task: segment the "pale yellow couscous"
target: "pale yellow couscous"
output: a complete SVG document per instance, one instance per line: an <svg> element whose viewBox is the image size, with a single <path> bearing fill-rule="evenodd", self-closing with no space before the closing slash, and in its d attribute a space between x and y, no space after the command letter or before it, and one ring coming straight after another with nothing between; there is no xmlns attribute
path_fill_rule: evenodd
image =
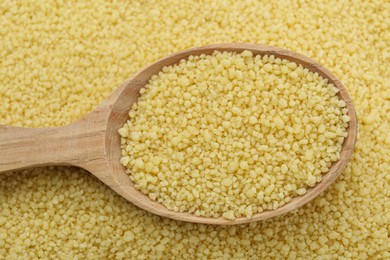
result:
<svg viewBox="0 0 390 260"><path fill-rule="evenodd" d="M258 43L285 48L311 57L334 73L348 89L354 103L359 120L357 141L351 161L335 183L313 201L298 210L279 217L254 223L231 227L191 224L158 217L134 206L86 172L76 168L58 167L38 168L0 175L0 259L247 259L390 259L390 246L389 231L390 209L390 98L389 77L390 5L388 1L289 0L283 1L172 1L102 1L45 1L26 0L22 1L0 1L0 124L39 127L66 125L83 117L100 103L120 84L147 64L176 51L220 42L243 42Z"/></svg>
<svg viewBox="0 0 390 260"><path fill-rule="evenodd" d="M152 199L177 212L189 212L199 216L233 219L242 216L251 218L253 214L268 210L274 210L288 202L295 196L305 194L308 187L313 187L339 158L349 119L345 102L337 97L338 89L320 76L293 62L271 56L254 55L246 50L241 53L215 52L211 55L192 56L176 65L164 67L158 75L154 75L141 92L141 96L129 113L130 119L119 131L122 137L122 154L121 163L125 166L136 187Z"/></svg>

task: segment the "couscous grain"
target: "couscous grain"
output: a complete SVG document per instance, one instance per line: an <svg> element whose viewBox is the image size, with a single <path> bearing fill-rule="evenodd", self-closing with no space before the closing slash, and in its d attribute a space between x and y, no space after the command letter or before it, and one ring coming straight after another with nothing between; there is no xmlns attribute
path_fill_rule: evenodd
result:
<svg viewBox="0 0 390 260"><path fill-rule="evenodd" d="M155 216L132 205L87 173L77 168L39 168L0 175L0 258L11 259L168 259L390 259L389 223L390 217L390 163L389 42L390 6L388 1L289 0L283 1L172 1L135 0L131 1L46 1L25 0L21 1L0 1L0 124L34 127L58 126L68 124L86 115L132 74L147 64L176 51L221 42L250 42L282 47L311 57L331 70L347 87L352 97L359 120L359 129L354 154L344 172L327 191L300 209L283 216L264 221L232 227L199 225L179 222Z"/></svg>
<svg viewBox="0 0 390 260"><path fill-rule="evenodd" d="M118 131L122 137L122 154L121 163L126 167L136 188L173 211L193 213L198 216L233 219L242 216L251 218L253 214L268 210L274 210L288 202L297 195L303 195L308 187L313 187L329 169L332 163L339 159L349 119L345 102L337 97L338 89L316 73L288 61L269 56L254 55L246 50L241 53L220 52L216 51L211 55L190 56L176 65L164 67L161 72L153 76L141 92L141 96L129 112L130 120ZM289 148L298 146L293 151Z"/></svg>

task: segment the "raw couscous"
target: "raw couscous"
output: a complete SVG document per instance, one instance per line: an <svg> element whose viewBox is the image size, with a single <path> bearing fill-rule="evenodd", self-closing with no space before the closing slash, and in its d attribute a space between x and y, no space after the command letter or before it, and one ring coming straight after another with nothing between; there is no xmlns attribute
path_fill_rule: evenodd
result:
<svg viewBox="0 0 390 260"><path fill-rule="evenodd" d="M161 218L137 208L81 169L62 167L38 168L0 175L0 258L13 259L31 258L82 259L148 259L152 258L201 259L390 259L390 246L389 231L390 207L390 160L389 43L390 5L388 1L304 1L298 0L276 1L112 1L0 1L0 124L36 127L60 126L71 123L87 114L133 73L157 59L180 50L222 42L250 42L277 46L301 53L316 60L335 74L350 91L359 119L358 137L353 156L342 174L322 195L298 210L273 219L232 227L197 225Z"/></svg>
<svg viewBox="0 0 390 260"><path fill-rule="evenodd" d="M135 187L171 210L178 212L189 212L199 216L233 219L242 216L249 218L254 214L266 210L274 210L288 202L295 196L305 194L308 187L313 187L339 158L349 119L345 102L337 97L338 89L320 76L295 63L270 56L253 56L252 52L246 50L241 53L215 52L211 55L192 56L176 65L164 67L161 72L154 76L141 92L141 96L129 113L130 119L119 131L122 137L122 155L121 162L126 168Z"/></svg>

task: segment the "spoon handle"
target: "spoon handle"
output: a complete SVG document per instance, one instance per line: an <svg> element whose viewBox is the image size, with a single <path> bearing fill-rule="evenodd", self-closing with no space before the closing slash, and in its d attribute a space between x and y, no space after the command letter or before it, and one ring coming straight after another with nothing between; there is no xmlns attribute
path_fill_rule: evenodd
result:
<svg viewBox="0 0 390 260"><path fill-rule="evenodd" d="M29 128L5 126L0 125L0 173L8 171L40 166L56 165L77 166L93 172L97 169L104 168L103 164L107 163L105 148L107 121L110 114L112 112L111 107L126 86L131 83L132 77L119 87L104 101L93 111L84 118L72 124L61 127L43 128ZM98 178L103 179L107 177L105 173L99 174Z"/></svg>
<svg viewBox="0 0 390 260"><path fill-rule="evenodd" d="M73 124L62 127L44 128L28 128L5 126L0 126L0 173L7 171L28 168L28 167L54 165L70 165L79 166L85 168L90 162L104 157L104 132L105 130L104 121L100 120L99 113L91 113L89 116Z"/></svg>

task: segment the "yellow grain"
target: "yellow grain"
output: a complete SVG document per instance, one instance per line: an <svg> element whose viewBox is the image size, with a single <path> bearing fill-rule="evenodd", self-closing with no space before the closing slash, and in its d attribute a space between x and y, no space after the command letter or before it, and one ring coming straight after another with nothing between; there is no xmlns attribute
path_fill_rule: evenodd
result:
<svg viewBox="0 0 390 260"><path fill-rule="evenodd" d="M309 204L298 210L278 218L232 228L181 223L158 217L139 209L121 198L87 172L74 168L41 168L0 175L0 259L148 259L152 258L173 259L313 259L389 259L390 245L388 236L389 210L390 154L388 88L389 69L388 50L389 5L388 1L294 1L105 1L101 0L72 2L23 0L19 1L0 1L0 124L34 127L60 126L73 122L87 114L133 73L150 63L170 53L192 47L223 42L251 42L278 46L302 53L313 58L325 66L343 82L351 94L359 119L359 135L354 154L346 169L332 186ZM263 92L269 91L269 85L257 82L256 87ZM166 159L156 154L155 164L161 164ZM286 68L295 69L296 63L286 63ZM189 240L193 236L199 237L199 241ZM42 225L35 225L34 220L40 220ZM263 147L265 154L272 148ZM231 86L223 84L224 88L232 90ZM293 93L297 88L287 89Z"/></svg>

